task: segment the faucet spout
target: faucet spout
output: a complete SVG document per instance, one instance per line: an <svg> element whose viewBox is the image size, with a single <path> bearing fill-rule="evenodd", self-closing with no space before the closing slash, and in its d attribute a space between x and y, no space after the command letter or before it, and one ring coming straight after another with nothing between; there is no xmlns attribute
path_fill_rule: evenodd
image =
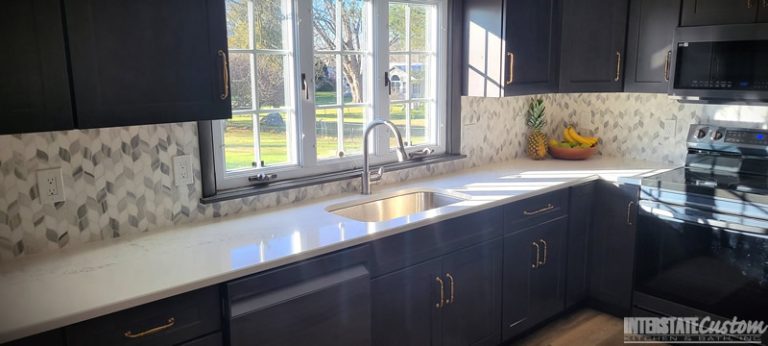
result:
<svg viewBox="0 0 768 346"><path fill-rule="evenodd" d="M369 134L373 131L375 127L382 125L386 126L394 135L397 143L397 147L396 151L398 159L401 162L409 159L408 154L406 153L401 134L395 125L391 121L383 120L374 120L368 124L364 132L363 139L363 161L362 184L361 193L365 195L371 194L370 187L371 180L370 177L369 149L368 144L368 140Z"/></svg>

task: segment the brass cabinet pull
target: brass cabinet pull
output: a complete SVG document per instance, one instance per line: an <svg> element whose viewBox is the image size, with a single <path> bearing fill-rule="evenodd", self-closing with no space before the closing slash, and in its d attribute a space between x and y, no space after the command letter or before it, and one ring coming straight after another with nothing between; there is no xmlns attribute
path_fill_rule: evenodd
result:
<svg viewBox="0 0 768 346"><path fill-rule="evenodd" d="M229 87L230 89L228 62L227 53L222 50L218 50L218 54L222 61L222 75L223 91L219 98L222 100L226 100L229 96L230 92Z"/></svg>
<svg viewBox="0 0 768 346"><path fill-rule="evenodd" d="M514 54L508 51L507 55L509 60L509 70L508 79L506 82L507 85L512 84L514 81Z"/></svg>
<svg viewBox="0 0 768 346"><path fill-rule="evenodd" d="M454 302L455 300L455 284L453 276L449 273L446 273L446 277L450 279L450 299L448 300L446 300L446 304L450 304Z"/></svg>
<svg viewBox="0 0 768 346"><path fill-rule="evenodd" d="M547 255L548 245L546 241L540 238L539 243L540 241L543 245L543 261L538 264L542 265L545 265L547 262Z"/></svg>
<svg viewBox="0 0 768 346"><path fill-rule="evenodd" d="M532 244L536 249L536 259L534 264L532 264L532 268L537 269L539 265L540 261L540 247L538 243L534 241Z"/></svg>
<svg viewBox="0 0 768 346"><path fill-rule="evenodd" d="M631 212L632 208L635 203L634 201L630 201L627 206L626 224L628 225L632 225L631 216Z"/></svg>
<svg viewBox="0 0 768 346"><path fill-rule="evenodd" d="M768 0L762 0L762 7L764 8L768 8Z"/></svg>
<svg viewBox="0 0 768 346"><path fill-rule="evenodd" d="M752 7L752 0L746 0L747 8L751 9Z"/></svg>
<svg viewBox="0 0 768 346"><path fill-rule="evenodd" d="M616 75L614 81L618 82L621 78L621 52L617 50L616 53L617 60L616 67Z"/></svg>
<svg viewBox="0 0 768 346"><path fill-rule="evenodd" d="M665 63L664 75L665 81L669 81L670 80L670 76L671 60L672 52L671 50L667 52L667 55Z"/></svg>
<svg viewBox="0 0 768 346"><path fill-rule="evenodd" d="M523 213L524 215L529 216L535 215L549 211L555 208L554 205L548 203L546 206L540 209L532 211L524 210Z"/></svg>
<svg viewBox="0 0 768 346"><path fill-rule="evenodd" d="M167 320L165 324L160 326L149 329L135 334L129 331L124 332L124 336L128 338L138 338L154 334L172 327L175 325L175 318L172 317Z"/></svg>
<svg viewBox="0 0 768 346"><path fill-rule="evenodd" d="M436 304L436 308L440 309L441 308L443 307L445 303L444 290L444 284L443 280L439 277L436 277L435 280L439 283L440 287L440 299L438 303Z"/></svg>

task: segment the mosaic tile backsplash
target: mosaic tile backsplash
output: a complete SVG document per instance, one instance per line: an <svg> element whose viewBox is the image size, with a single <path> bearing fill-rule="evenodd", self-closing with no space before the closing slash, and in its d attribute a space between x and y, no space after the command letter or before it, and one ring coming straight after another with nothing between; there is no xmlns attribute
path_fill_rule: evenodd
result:
<svg viewBox="0 0 768 346"><path fill-rule="evenodd" d="M172 182L172 157L188 154L198 157L197 129L195 122L105 129L0 136L0 261L41 253L79 244L161 229L176 225L267 208L359 189L359 179L324 184L207 205L199 204L201 188L199 162L194 160L195 184L178 187ZM549 119L548 132L559 137L559 131L565 123L574 123L581 132L599 135L602 139L600 150L602 155L681 164L685 153L684 138L691 123L710 122L749 127L764 127L768 119L768 108L683 105L668 99L665 95L644 94L544 94ZM527 104L530 97L490 98L463 97L462 102L462 152L468 159L398 171L385 174L384 184L446 173L464 168L523 157L526 131L524 121ZM36 170L53 167L62 167L66 201L52 205L40 204L36 187ZM668 124L675 124L672 132L664 129Z"/></svg>

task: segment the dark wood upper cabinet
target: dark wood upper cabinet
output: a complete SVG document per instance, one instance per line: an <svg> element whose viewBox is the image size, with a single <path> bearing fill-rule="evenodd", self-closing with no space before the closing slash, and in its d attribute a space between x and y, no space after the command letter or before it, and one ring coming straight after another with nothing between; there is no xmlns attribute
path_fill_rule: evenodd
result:
<svg viewBox="0 0 768 346"><path fill-rule="evenodd" d="M469 96L496 97L501 96L503 91L501 61L503 52L502 29L503 11L502 0L464 0L464 27L462 69L462 95Z"/></svg>
<svg viewBox="0 0 768 346"><path fill-rule="evenodd" d="M64 0L66 15L78 128L89 128L230 118L231 112L228 78L225 5L222 0L169 0L165 1L139 0Z"/></svg>
<svg viewBox="0 0 768 346"><path fill-rule="evenodd" d="M627 37L627 61L624 91L633 92L666 93L669 85L674 29L678 26L681 0L636 0L631 3L629 22L629 29Z"/></svg>
<svg viewBox="0 0 768 346"><path fill-rule="evenodd" d="M768 23L768 0L759 0L760 2L757 21L761 23Z"/></svg>
<svg viewBox="0 0 768 346"><path fill-rule="evenodd" d="M563 0L562 48L560 66L560 92L612 92L623 91L623 66L625 59L624 49L628 8L628 0Z"/></svg>
<svg viewBox="0 0 768 346"><path fill-rule="evenodd" d="M681 26L694 26L707 25L730 24L753 23L756 19L758 8L767 4L762 0L684 0L682 9L681 20Z"/></svg>
<svg viewBox="0 0 768 346"><path fill-rule="evenodd" d="M553 92L557 92L558 80L558 66L560 50L560 0L505 0L504 5L504 40L506 44L503 64L505 73L504 84L504 95L509 96Z"/></svg>
<svg viewBox="0 0 768 346"><path fill-rule="evenodd" d="M3 49L0 60L0 134L72 129L74 125L73 121L65 47L64 27L62 21L60 2L55 0L11 0L2 2L0 13L0 45Z"/></svg>

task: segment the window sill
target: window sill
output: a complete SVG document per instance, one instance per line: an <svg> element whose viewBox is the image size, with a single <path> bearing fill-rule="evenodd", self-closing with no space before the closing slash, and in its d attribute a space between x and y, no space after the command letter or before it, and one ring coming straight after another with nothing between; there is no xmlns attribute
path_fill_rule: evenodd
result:
<svg viewBox="0 0 768 346"><path fill-rule="evenodd" d="M201 204L207 204L242 198L291 189L350 179L359 179L362 173L362 169L355 169L350 170L288 180L280 181L263 185L242 188L216 192L213 196L201 198ZM447 162L462 159L466 157L465 155L449 154L443 154L418 160L392 163L383 165L385 172L390 172L432 164ZM380 166L373 166L373 170Z"/></svg>

